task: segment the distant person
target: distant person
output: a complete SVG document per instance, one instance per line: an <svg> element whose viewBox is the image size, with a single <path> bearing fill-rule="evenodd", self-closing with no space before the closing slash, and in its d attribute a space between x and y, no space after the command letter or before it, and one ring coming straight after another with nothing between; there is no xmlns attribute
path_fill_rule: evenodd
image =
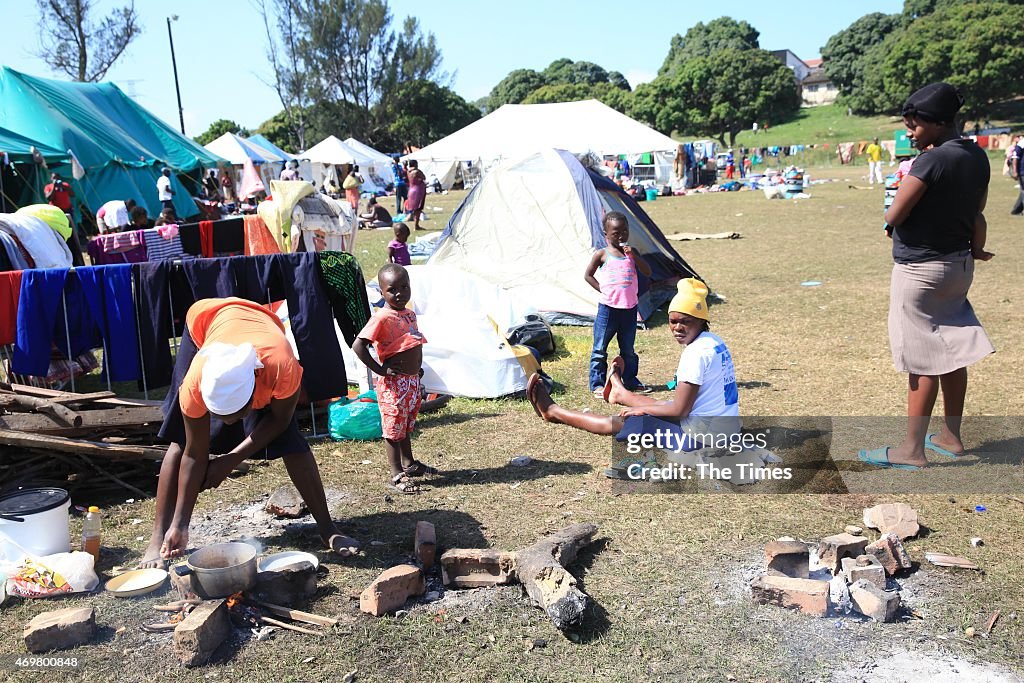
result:
<svg viewBox="0 0 1024 683"><path fill-rule="evenodd" d="M758 124L755 120L752 125L752 134L756 136L758 132Z"/></svg>
<svg viewBox="0 0 1024 683"><path fill-rule="evenodd" d="M209 201L217 201L221 199L220 190L220 184L217 179L215 171L211 169L208 174L204 179L203 184Z"/></svg>
<svg viewBox="0 0 1024 683"><path fill-rule="evenodd" d="M750 160L748 155L745 152L742 156L739 166L740 176L741 178L745 178L749 174L750 168Z"/></svg>
<svg viewBox="0 0 1024 683"><path fill-rule="evenodd" d="M44 186L44 195L49 204L58 208L66 214L71 231L71 233L66 242L72 255L72 262L74 266L83 266L84 264L76 223L74 219L72 207L75 194L73 188L65 181L59 173L53 172L49 183Z"/></svg>
<svg viewBox="0 0 1024 683"><path fill-rule="evenodd" d="M726 164L725 175L726 179L730 180L734 179L735 173L735 158L733 150L729 148L726 158Z"/></svg>
<svg viewBox="0 0 1024 683"><path fill-rule="evenodd" d="M949 457L960 457L965 451L960 432L968 381L967 367L995 351L966 296L973 280L975 261L992 259L984 244L984 215L991 170L987 154L974 141L960 137L955 120L964 100L957 89L947 83L933 83L911 94L902 111L908 135L920 151L884 217L892 240L893 268L891 282L889 321L890 342L895 369L909 374L907 405L908 417L906 436L900 445L859 451L859 460L879 467L915 470L928 465L926 450ZM928 425L939 390L942 394L945 416L941 431L928 434Z"/></svg>
<svg viewBox="0 0 1024 683"><path fill-rule="evenodd" d="M221 190L224 202L229 203L238 203L238 197L236 192L234 180L232 176L232 172L230 168L226 168L220 170L220 180Z"/></svg>
<svg viewBox="0 0 1024 683"><path fill-rule="evenodd" d="M1012 164L1011 172L1011 176L1017 180L1020 191L1013 208L1011 210L1011 215L1020 216L1024 213L1024 136L1018 136L1014 145L1010 160Z"/></svg>
<svg viewBox="0 0 1024 683"><path fill-rule="evenodd" d="M387 246L387 257L388 263L392 263L403 266L411 265L411 257L408 249L407 242L410 235L410 231L407 225L403 223L397 223L393 227L395 237Z"/></svg>
<svg viewBox="0 0 1024 683"><path fill-rule="evenodd" d="M159 226L178 223L178 219L173 209L168 209L164 208L154 223L154 227Z"/></svg>
<svg viewBox="0 0 1024 683"><path fill-rule="evenodd" d="M148 214L144 206L137 205L132 208L130 213L131 219L131 228L135 230L142 230L152 227L151 223L148 217Z"/></svg>
<svg viewBox="0 0 1024 683"><path fill-rule="evenodd" d="M377 198L374 196L368 199L367 212L358 216L361 220L362 227L371 228L391 227L393 223L392 215L382 206L378 203Z"/></svg>
<svg viewBox="0 0 1024 683"><path fill-rule="evenodd" d="M392 171L395 179L394 184L396 203L396 213L403 213L405 209L405 202L408 197L408 187L407 172L404 164L400 162L396 159L393 163Z"/></svg>
<svg viewBox="0 0 1024 683"><path fill-rule="evenodd" d="M419 169L417 160L409 160L407 173L409 188L408 197L406 201L406 211L413 220L415 230L421 230L420 225L421 215L425 204L426 186L426 177L423 172Z"/></svg>
<svg viewBox="0 0 1024 683"><path fill-rule="evenodd" d="M652 272L645 260L628 245L629 228L626 216L619 211L611 211L604 216L602 224L607 247L595 252L585 272L584 279L591 287L599 292L599 303L593 327L593 342L589 373L589 387L596 397L603 397L607 376L607 349L613 337L617 339L619 355L624 362L622 381L629 391L646 391L647 389L637 378L639 359L634 349L636 332L638 297L638 271L649 278Z"/></svg>
<svg viewBox="0 0 1024 683"><path fill-rule="evenodd" d="M126 201L112 200L104 203L96 214L96 227L100 234L120 232L128 228L131 223L131 211L137 206L134 200L130 199Z"/></svg>
<svg viewBox="0 0 1024 683"><path fill-rule="evenodd" d="M347 200L354 212L358 212L358 204L362 185L364 180L359 171L359 165L354 165L343 181L342 185Z"/></svg>
<svg viewBox="0 0 1024 683"><path fill-rule="evenodd" d="M869 175L868 173L869 184L873 187L876 181L884 187L884 181L882 173L882 150L877 137L867 147L865 151L869 164Z"/></svg>
<svg viewBox="0 0 1024 683"><path fill-rule="evenodd" d="M165 209L169 208L173 210L173 198L176 191L172 188L171 175L171 168L164 167L161 171L161 174L157 181L156 185L158 193L158 198L162 205Z"/></svg>
<svg viewBox="0 0 1024 683"><path fill-rule="evenodd" d="M285 181L297 181L302 180L298 170L298 162L294 160L289 160L287 163L285 168L280 172L280 180Z"/></svg>

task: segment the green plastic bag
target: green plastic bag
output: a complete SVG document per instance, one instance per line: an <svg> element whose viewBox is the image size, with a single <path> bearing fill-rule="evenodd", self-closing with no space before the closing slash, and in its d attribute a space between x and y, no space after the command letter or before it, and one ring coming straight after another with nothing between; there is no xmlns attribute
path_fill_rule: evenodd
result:
<svg viewBox="0 0 1024 683"><path fill-rule="evenodd" d="M371 390L359 396L350 402L346 399L342 399L329 405L328 420L329 433L334 440L374 440L382 438L382 426L380 413L375 392ZM372 401L363 401L359 399L372 399Z"/></svg>

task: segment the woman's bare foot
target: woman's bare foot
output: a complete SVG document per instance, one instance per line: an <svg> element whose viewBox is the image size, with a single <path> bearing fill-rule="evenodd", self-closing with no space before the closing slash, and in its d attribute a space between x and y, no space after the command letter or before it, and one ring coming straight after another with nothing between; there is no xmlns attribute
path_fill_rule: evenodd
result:
<svg viewBox="0 0 1024 683"><path fill-rule="evenodd" d="M335 533L327 537L322 539L326 548L340 557L345 558L358 554L361 546L360 542L355 539L339 533Z"/></svg>
<svg viewBox="0 0 1024 683"><path fill-rule="evenodd" d="M947 429L930 437L930 443L943 449L953 454L958 457L965 455L965 448L960 438Z"/></svg>
<svg viewBox="0 0 1024 683"><path fill-rule="evenodd" d="M556 423L560 422L553 414L553 408L557 410L557 405L551 398L539 375L534 373L528 382L527 389L527 397L530 401L538 415L542 417L545 421Z"/></svg>
<svg viewBox="0 0 1024 683"><path fill-rule="evenodd" d="M889 463L912 465L919 467L926 467L928 462L924 454L923 443L916 448L905 443L898 446L889 448L887 454Z"/></svg>
<svg viewBox="0 0 1024 683"><path fill-rule="evenodd" d="M161 549L163 541L163 536L155 534L151 537L150 542L145 551L142 558L137 565L137 568L142 569L153 568L166 569L167 562L161 558Z"/></svg>

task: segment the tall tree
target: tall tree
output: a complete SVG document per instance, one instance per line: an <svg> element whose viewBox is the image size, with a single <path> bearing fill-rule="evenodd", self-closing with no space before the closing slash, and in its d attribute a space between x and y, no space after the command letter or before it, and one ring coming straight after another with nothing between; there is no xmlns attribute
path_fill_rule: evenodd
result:
<svg viewBox="0 0 1024 683"><path fill-rule="evenodd" d="M282 41L276 48L283 55L289 40L295 63L303 78L301 90L309 99L312 106L306 107L298 102L294 103L298 110L312 114L322 106L345 103L345 116L353 115L350 132L357 137L366 138L378 126L373 117L374 106L390 97L400 84L417 79L446 80L448 75L441 71L441 55L432 34L423 35L415 19L407 19L398 33L392 26L393 19L387 0L273 0L275 14L289 13L291 18L287 36L268 36L271 42ZM279 74L282 61L271 64ZM284 61L286 82L291 68Z"/></svg>
<svg viewBox="0 0 1024 683"><path fill-rule="evenodd" d="M225 119L220 119L213 122L206 131L194 138L197 143L201 145L206 145L226 133L232 133L246 137L251 133L248 130L242 127L237 123L231 120Z"/></svg>
<svg viewBox="0 0 1024 683"><path fill-rule="evenodd" d="M533 91L523 100L523 104L570 102L584 100L595 99L625 114L629 105L631 92L606 82L593 84L583 83L562 83L543 86Z"/></svg>
<svg viewBox="0 0 1024 683"><path fill-rule="evenodd" d="M36 0L40 15L40 50L38 54L51 69L62 72L78 82L99 82L132 42L142 31L132 0L128 6L116 9L96 23L92 17L94 6L93 0Z"/></svg>
<svg viewBox="0 0 1024 683"><path fill-rule="evenodd" d="M448 88L428 80L413 80L402 84L395 93L395 97L380 105L377 120L388 123L386 129L375 132L373 139L378 146L397 151L408 145L422 147L450 134L481 118L479 109Z"/></svg>
<svg viewBox="0 0 1024 683"><path fill-rule="evenodd" d="M1024 24L1024 6L1003 2L980 2L954 5L925 16L915 21L890 44L886 42L882 46L887 48L880 74L889 110L896 110L912 91L930 82L945 81L957 86L966 100L961 115L972 120L983 117L994 103L1017 96L1024 91L1024 44L1021 40L1021 28Z"/></svg>
<svg viewBox="0 0 1024 683"><path fill-rule="evenodd" d="M759 48L759 32L746 21L739 21L723 16L706 23L699 22L682 36L676 34L671 40L669 52L659 71L659 75L671 76L689 60L707 56L714 52L727 49L738 50L755 49Z"/></svg>
<svg viewBox="0 0 1024 683"><path fill-rule="evenodd" d="M738 133L750 128L754 121L783 121L794 115L801 105L793 72L768 52L760 49L722 49L710 56L693 58L683 63L673 77L661 76L652 83L637 87L633 113L668 135L676 131L717 137L724 144L727 135L731 147Z"/></svg>
<svg viewBox="0 0 1024 683"><path fill-rule="evenodd" d="M306 149L307 112L311 103L308 78L299 48L299 23L296 0L272 0L274 11L268 11L265 0L258 1L267 37L267 55L273 70L273 86L283 108L283 121L289 130L289 136L295 140L299 149Z"/></svg>
<svg viewBox="0 0 1024 683"><path fill-rule="evenodd" d="M531 92L549 83L543 73L530 69L518 69L511 72L496 85L492 89L488 98L488 105L490 112L506 104L520 104Z"/></svg>
<svg viewBox="0 0 1024 683"><path fill-rule="evenodd" d="M890 15L877 12L862 16L845 29L830 37L821 52L826 74L843 95L850 95L858 83L862 81L864 73L865 55L869 49L880 43L888 36L901 28L902 20L900 15Z"/></svg>

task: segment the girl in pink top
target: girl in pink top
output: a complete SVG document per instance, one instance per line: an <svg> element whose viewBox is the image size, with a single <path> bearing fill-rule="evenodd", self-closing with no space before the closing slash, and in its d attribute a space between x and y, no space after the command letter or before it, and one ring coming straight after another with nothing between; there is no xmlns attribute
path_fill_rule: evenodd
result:
<svg viewBox="0 0 1024 683"><path fill-rule="evenodd" d="M622 373L622 383L632 391L647 389L637 378L639 360L634 348L636 329L638 294L637 271L648 277L652 276L650 266L628 245L629 231L626 215L614 210L605 215L602 224L608 247L595 252L586 272L584 280L600 293L598 309L593 328L594 339L589 374L590 389L599 397L604 397L607 383L607 349L613 337L617 338L620 359L615 364Z"/></svg>

